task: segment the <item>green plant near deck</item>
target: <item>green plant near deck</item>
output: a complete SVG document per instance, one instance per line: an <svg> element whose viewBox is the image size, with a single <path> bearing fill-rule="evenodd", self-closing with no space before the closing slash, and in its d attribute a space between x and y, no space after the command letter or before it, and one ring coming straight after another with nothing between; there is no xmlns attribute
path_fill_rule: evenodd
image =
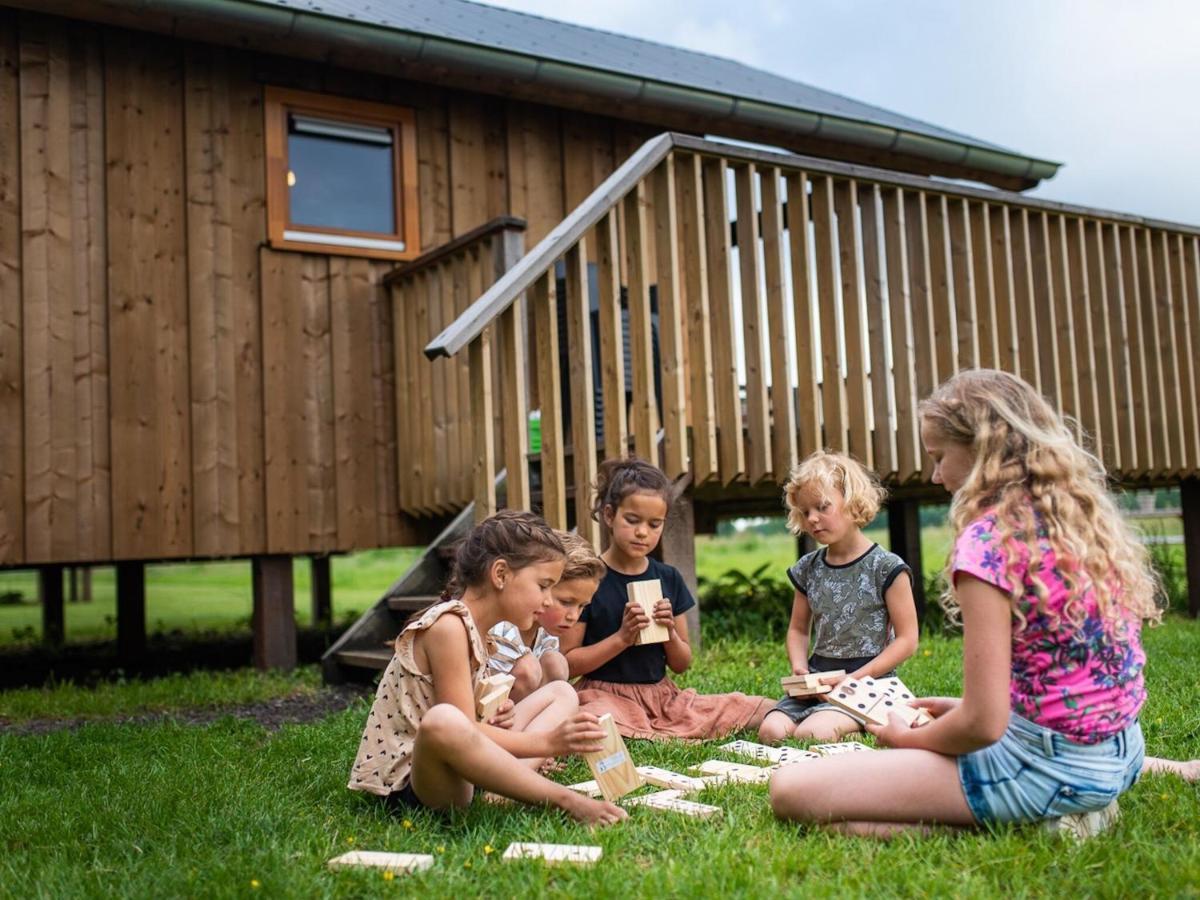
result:
<svg viewBox="0 0 1200 900"><path fill-rule="evenodd" d="M93 724L74 731L32 736L0 735L0 895L18 897L359 897L363 896L482 897L814 897L951 895L965 897L1105 896L1182 896L1200 889L1200 788L1162 777L1144 779L1122 799L1122 817L1114 830L1078 847L1029 827L906 838L882 844L779 823L771 816L764 786L711 788L698 798L724 808L721 821L701 821L642 809L618 827L592 833L547 810L475 804L465 812L446 817L421 811L390 817L377 802L344 789L366 711L366 700L321 722L271 731L230 717L201 728L168 721L134 725ZM1200 623L1175 618L1148 633L1150 699L1142 719L1151 751L1180 757L1200 754L1193 661L1200 653ZM760 640L714 640L680 682L701 690L746 690L774 695L785 660L781 643ZM924 694L958 691L961 641L929 637L901 675ZM436 865L426 873L387 880L377 872L330 872L325 861L351 848L432 853ZM532 863L506 864L498 858L512 840L599 844L605 856L595 869L548 868ZM717 744L629 742L635 760L678 770L720 754ZM182 700L188 704L230 695L216 680L193 683ZM86 705L88 692L63 687L58 711L69 715L68 696ZM572 759L562 781L586 778L582 763ZM277 682L282 695L304 688Z"/></svg>

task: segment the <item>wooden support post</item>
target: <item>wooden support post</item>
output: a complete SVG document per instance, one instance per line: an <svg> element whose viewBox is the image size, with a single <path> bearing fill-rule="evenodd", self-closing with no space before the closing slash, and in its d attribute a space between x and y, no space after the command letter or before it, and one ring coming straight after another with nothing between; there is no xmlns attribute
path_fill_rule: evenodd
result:
<svg viewBox="0 0 1200 900"><path fill-rule="evenodd" d="M1193 618L1200 617L1200 477L1183 479L1181 486L1181 504L1189 613Z"/></svg>
<svg viewBox="0 0 1200 900"><path fill-rule="evenodd" d="M39 568L39 591L42 610L42 637L44 645L59 646L64 642L65 628L63 585L63 565L47 565Z"/></svg>
<svg viewBox="0 0 1200 900"><path fill-rule="evenodd" d="M919 502L915 500L900 500L894 499L887 504L890 546L892 551L902 557L912 570L912 588L919 622L923 622L926 608L922 560L919 509Z"/></svg>
<svg viewBox="0 0 1200 900"><path fill-rule="evenodd" d="M297 661L296 636L294 613L294 590L291 557L286 555L255 556L252 561L253 580L253 659L255 667L261 670L274 668L288 670L294 669Z"/></svg>
<svg viewBox="0 0 1200 900"><path fill-rule="evenodd" d="M145 584L145 565L141 562L119 562L116 566L117 638L118 657L122 662L139 658L144 654L146 643Z"/></svg>
<svg viewBox="0 0 1200 900"><path fill-rule="evenodd" d="M695 547L695 524L692 492L690 487L672 502L660 544L661 560L679 570L687 587L696 599L696 605L686 613L689 640L694 652L699 652L701 645L700 614Z"/></svg>
<svg viewBox="0 0 1200 900"><path fill-rule="evenodd" d="M332 627L331 574L331 558L327 555L314 555L310 559L311 609L313 627Z"/></svg>

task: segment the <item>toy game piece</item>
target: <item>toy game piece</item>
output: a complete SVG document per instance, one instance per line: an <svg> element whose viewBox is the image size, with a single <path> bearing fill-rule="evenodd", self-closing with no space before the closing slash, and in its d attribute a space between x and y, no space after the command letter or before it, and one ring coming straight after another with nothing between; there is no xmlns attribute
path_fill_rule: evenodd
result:
<svg viewBox="0 0 1200 900"><path fill-rule="evenodd" d="M512 675L504 674L498 674L481 679L476 689L476 708L478 717L482 721L486 721L494 716L498 708L508 697L515 679Z"/></svg>
<svg viewBox="0 0 1200 900"><path fill-rule="evenodd" d="M567 863L581 865L592 865L602 857L602 848L598 846L528 843L511 843L502 855L502 859L508 860L527 859L540 859L549 864Z"/></svg>
<svg viewBox="0 0 1200 900"><path fill-rule="evenodd" d="M566 786L569 789L591 797L598 797L602 796L602 792L597 781L592 780Z"/></svg>
<svg viewBox="0 0 1200 900"><path fill-rule="evenodd" d="M723 810L719 807L687 800L682 798L678 790L666 790L656 792L626 801L625 806L643 806L655 809L675 812L692 817L703 818L718 817L723 814Z"/></svg>
<svg viewBox="0 0 1200 900"><path fill-rule="evenodd" d="M717 748L739 755L746 756L759 761L779 762L784 748L772 747L758 743L742 740L735 740Z"/></svg>
<svg viewBox="0 0 1200 900"><path fill-rule="evenodd" d="M636 768L645 783L659 787L673 790L683 793L689 793L704 789L707 785L702 779L680 774L659 767L644 765Z"/></svg>
<svg viewBox="0 0 1200 900"><path fill-rule="evenodd" d="M624 742L616 728L615 723L611 714L605 714L599 718L600 727L606 731L602 752L584 754L584 759L588 764L605 799L611 802L616 800L642 785L644 780L633 764Z"/></svg>
<svg viewBox="0 0 1200 900"><path fill-rule="evenodd" d="M721 776L727 783L764 783L768 781L771 775L771 769L762 767L719 760L709 760L691 768L703 774Z"/></svg>
<svg viewBox="0 0 1200 900"><path fill-rule="evenodd" d="M329 868L339 868L362 867L378 868L397 874L429 869L435 861L433 855L374 851L351 851L329 860L327 864Z"/></svg>
<svg viewBox="0 0 1200 900"><path fill-rule="evenodd" d="M778 749L780 750L780 756L773 768L777 768L810 760L821 758L818 754L807 750L803 750L793 747L783 747Z"/></svg>
<svg viewBox="0 0 1200 900"><path fill-rule="evenodd" d="M781 684L784 690L789 696L798 698L826 694L833 690L833 685L822 683L822 679L831 676L845 677L845 670L836 670L834 671L809 673L802 675L787 676L781 679Z"/></svg>
<svg viewBox="0 0 1200 900"><path fill-rule="evenodd" d="M668 628L653 622L654 608L657 602L663 599L661 581L655 579L632 582L627 585L628 598L638 603L643 609L651 620L650 624L639 632L637 640L638 645L667 642L670 635Z"/></svg>
<svg viewBox="0 0 1200 900"><path fill-rule="evenodd" d="M896 705L896 692L893 686L883 686L874 679L868 677L861 679L848 678L837 685L827 698L828 702L839 708L875 724L886 725L888 720L885 711ZM885 701L888 701L878 712L875 708Z"/></svg>
<svg viewBox="0 0 1200 900"><path fill-rule="evenodd" d="M858 741L847 741L837 743L814 745L809 748L810 751L817 753L824 757L832 756L849 752L868 751L872 751L873 749Z"/></svg>

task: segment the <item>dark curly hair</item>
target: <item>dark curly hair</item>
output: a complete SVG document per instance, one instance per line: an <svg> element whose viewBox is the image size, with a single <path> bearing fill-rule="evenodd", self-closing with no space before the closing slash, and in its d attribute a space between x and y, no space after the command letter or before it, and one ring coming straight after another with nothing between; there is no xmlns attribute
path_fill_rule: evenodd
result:
<svg viewBox="0 0 1200 900"><path fill-rule="evenodd" d="M542 517L530 512L514 510L502 510L475 526L457 546L451 579L447 589L448 594L458 594L467 588L483 584L489 569L495 560L504 559L512 570L519 570L536 563L565 560L566 551L557 533Z"/></svg>
<svg viewBox="0 0 1200 900"><path fill-rule="evenodd" d="M591 513L594 520L599 521L605 508L611 506L615 511L626 497L639 492L659 494L669 507L671 499L671 482L660 469L646 461L632 455L625 458L615 458L604 461L599 468L594 488L594 497Z"/></svg>

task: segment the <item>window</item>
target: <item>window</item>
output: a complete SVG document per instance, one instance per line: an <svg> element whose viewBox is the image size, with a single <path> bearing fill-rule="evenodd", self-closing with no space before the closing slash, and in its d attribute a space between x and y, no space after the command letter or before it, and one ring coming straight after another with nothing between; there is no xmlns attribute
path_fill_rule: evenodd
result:
<svg viewBox="0 0 1200 900"><path fill-rule="evenodd" d="M267 87L265 110L269 244L280 249L392 259L412 259L419 255L414 114L411 109L304 92Z"/></svg>

